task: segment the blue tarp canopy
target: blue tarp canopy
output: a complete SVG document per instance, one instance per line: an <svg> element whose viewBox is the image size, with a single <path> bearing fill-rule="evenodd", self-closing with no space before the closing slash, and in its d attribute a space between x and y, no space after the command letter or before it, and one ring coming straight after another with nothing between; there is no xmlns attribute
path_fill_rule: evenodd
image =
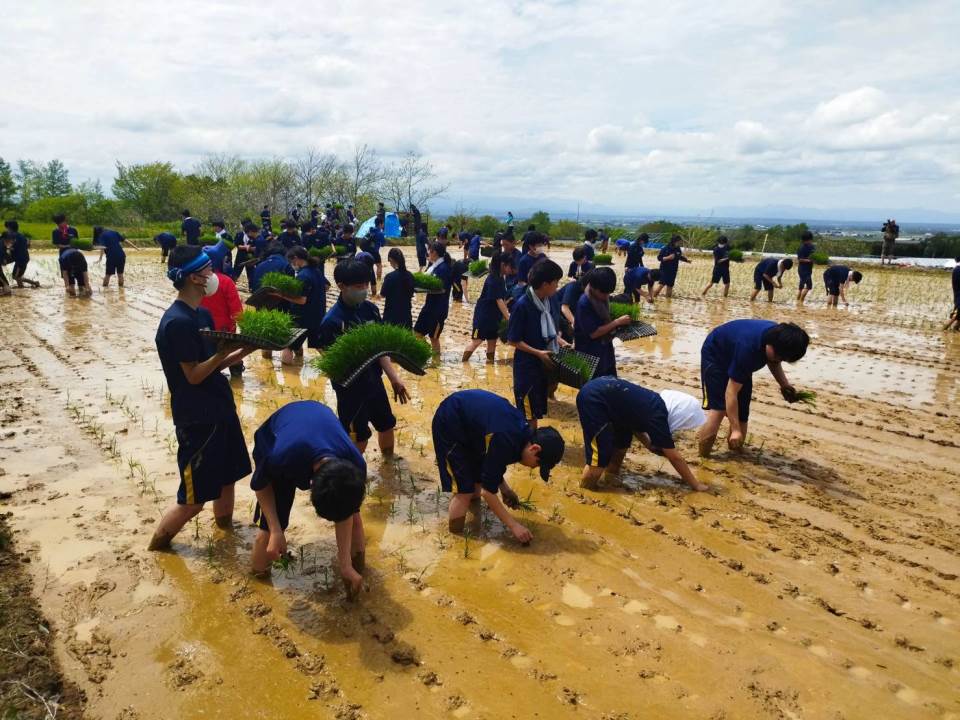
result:
<svg viewBox="0 0 960 720"><path fill-rule="evenodd" d="M392 211L385 214L384 229L385 238L398 238L401 234L400 223L398 215ZM374 227L376 216L372 216L362 223L355 233L355 237L362 238L366 236L370 230Z"/></svg>

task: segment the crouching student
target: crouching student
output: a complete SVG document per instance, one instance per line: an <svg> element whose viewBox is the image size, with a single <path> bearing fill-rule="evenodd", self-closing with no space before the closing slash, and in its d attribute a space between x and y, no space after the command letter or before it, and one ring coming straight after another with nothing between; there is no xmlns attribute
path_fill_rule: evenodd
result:
<svg viewBox="0 0 960 720"><path fill-rule="evenodd" d="M728 445L732 451L740 449L746 436L751 402L753 373L766 365L780 387L782 395L789 402L797 402L797 393L787 378L782 367L783 362L793 363L805 356L809 343L809 337L803 329L792 323L776 323L765 320L743 319L728 322L713 329L706 338L701 348L701 375L703 394L703 408L707 410L707 420L700 432L699 451L702 456L708 456L712 449L724 417L728 419L730 430Z"/></svg>
<svg viewBox="0 0 960 720"><path fill-rule="evenodd" d="M583 247L578 247L573 250L572 255L572 261L568 269L567 278L577 279L594 268L593 264L587 257L587 253Z"/></svg>
<svg viewBox="0 0 960 720"><path fill-rule="evenodd" d="M481 294L477 300L474 309L472 338L461 358L462 362L468 362L474 351L483 343L487 343L486 358L487 363L493 363L495 359L496 344L499 337L499 328L501 320L509 323L510 315L506 302L509 294L506 288L505 276L513 273L512 258L498 253L491 258L489 265L489 273L485 280Z"/></svg>
<svg viewBox="0 0 960 720"><path fill-rule="evenodd" d="M451 532L463 532L468 507L472 499L482 497L493 512L522 544L529 543L532 538L530 531L513 517L504 506L517 507L520 500L503 478L508 466L517 463L530 467L539 467L541 479L547 482L552 468L562 460L565 444L557 429L546 427L534 430L519 411L502 398L485 390L463 390L451 394L440 403L433 418L432 433L442 491L455 493L449 504L448 523Z"/></svg>
<svg viewBox="0 0 960 720"><path fill-rule="evenodd" d="M216 292L218 284L209 259L200 247L184 245L171 250L167 275L178 292L176 300L163 314L155 338L158 353L169 390L172 414L178 444L177 459L181 480L176 499L177 504L166 511L158 524L148 550L166 549L178 532L212 500L216 524L225 530L231 528L234 503L234 484L252 471L230 384L220 371L242 360L252 349L221 343L215 352L200 334L201 328L213 328L211 314L200 305L203 298Z"/></svg>
<svg viewBox="0 0 960 720"><path fill-rule="evenodd" d="M837 307L840 299L844 302L845 306L849 304L846 298L845 292L849 287L851 282L858 284L861 282L863 275L858 271L853 271L849 267L842 265L836 265L828 268L824 271L823 278L828 298L827 307Z"/></svg>
<svg viewBox="0 0 960 720"><path fill-rule="evenodd" d="M619 328L630 324L631 318L627 315L612 319L610 313L609 298L616 288L616 275L609 266L594 269L589 275L586 290L578 302L575 318L574 334L576 351L600 358L594 377L610 375L615 377L617 373L615 354L611 333Z"/></svg>
<svg viewBox="0 0 960 720"><path fill-rule="evenodd" d="M538 420L547 414L547 398L551 391L548 371L555 366L549 354L568 344L559 336L560 306L555 299L559 281L563 275L561 266L551 260L541 259L530 271L525 292L514 304L509 316L507 340L515 349L513 363L513 388L516 405L522 412L525 418L535 430Z"/></svg>
<svg viewBox="0 0 960 720"><path fill-rule="evenodd" d="M652 305L655 301L654 284L660 280L660 271L656 269L650 269L643 266L638 266L627 271L624 276L624 288L632 303L638 303L642 298Z"/></svg>
<svg viewBox="0 0 960 720"><path fill-rule="evenodd" d="M72 296L88 297L92 295L92 289L90 285L86 258L79 249L68 247L60 252L59 265L66 292Z"/></svg>
<svg viewBox="0 0 960 720"><path fill-rule="evenodd" d="M168 258L169 252L176 246L178 241L176 236L168 232L162 232L154 236L153 240L161 249L161 254L160 263L166 263Z"/></svg>
<svg viewBox="0 0 960 720"><path fill-rule="evenodd" d="M392 455L394 448L394 430L396 422L382 379L382 373L386 373L392 387L395 400L403 404L409 399L408 393L389 357L384 356L370 366L348 389L336 383L332 383L337 399L337 413L344 429L362 454L372 434L370 424L377 430L379 447L384 456ZM320 325L319 338L322 347L327 347L352 327L367 323L382 323L380 312L376 305L368 300L370 270L366 264L356 260L346 260L339 263L334 270L334 280L340 292L338 299L324 317Z"/></svg>
<svg viewBox="0 0 960 720"><path fill-rule="evenodd" d="M257 500L253 522L259 526L252 552L252 566L255 573L266 573L272 562L287 552L285 533L297 489L309 491L311 503L318 516L334 523L337 546L338 565L349 597L355 597L361 588L365 559L365 534L359 510L365 495L366 481L366 463L343 429L338 419L328 407L316 401L299 401L286 404L272 414L255 433L253 454L255 469L251 481Z"/></svg>
<svg viewBox="0 0 960 720"><path fill-rule="evenodd" d="M100 245L101 251L97 261L98 265L106 255L106 268L102 283L103 287L108 287L110 279L113 275L117 276L118 287L124 288L124 274L126 255L122 246L125 243L136 250L136 247L117 231L97 226L93 230L93 245Z"/></svg>
<svg viewBox="0 0 960 720"><path fill-rule="evenodd" d="M774 288L783 288L782 278L785 272L793 267L793 261L789 258L763 258L756 266L754 272L754 289L749 300L754 301L760 292L761 288L767 292L767 302L773 302Z"/></svg>
<svg viewBox="0 0 960 720"><path fill-rule="evenodd" d="M585 465L581 480L581 487L595 490L602 476L613 479L619 476L623 460L634 436L647 449L666 458L684 481L695 491L705 491L707 486L697 481L692 471L675 447L673 436L678 432L699 428L705 421L705 415L697 399L679 391L665 390L659 393L621 379L610 377L601 377L589 381L579 391L576 402L584 439Z"/></svg>

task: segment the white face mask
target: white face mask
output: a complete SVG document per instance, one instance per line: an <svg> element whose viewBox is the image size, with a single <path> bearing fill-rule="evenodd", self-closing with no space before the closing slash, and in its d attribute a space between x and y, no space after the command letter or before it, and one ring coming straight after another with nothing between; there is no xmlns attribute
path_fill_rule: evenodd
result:
<svg viewBox="0 0 960 720"><path fill-rule="evenodd" d="M211 296L215 294L219 287L219 276L212 272L206 279L204 289L204 296Z"/></svg>
<svg viewBox="0 0 960 720"><path fill-rule="evenodd" d="M352 307L357 306L362 303L367 299L368 293L367 289L345 289L342 294L345 304Z"/></svg>

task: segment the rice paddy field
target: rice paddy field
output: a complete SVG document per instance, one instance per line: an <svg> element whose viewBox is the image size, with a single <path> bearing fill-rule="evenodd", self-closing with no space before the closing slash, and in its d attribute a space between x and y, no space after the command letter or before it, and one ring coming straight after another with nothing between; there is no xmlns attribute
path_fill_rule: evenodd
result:
<svg viewBox="0 0 960 720"><path fill-rule="evenodd" d="M288 537L294 561L265 581L248 573L253 493L240 482L234 532L219 531L207 512L176 539L173 553L147 553L148 537L177 488L176 443L154 339L158 318L175 296L154 250L128 254L126 290L99 288L102 266L91 263L92 299L65 298L53 254L35 253L29 272L44 284L0 300L0 496L68 678L83 690L90 718L650 718L960 718L960 334L940 332L951 298L948 273L867 267L847 306L828 312L820 283L804 309L795 307L796 273L771 303L748 303L753 264L734 265L731 297L699 299L712 265L704 255L681 267L675 297L643 312L660 334L616 347L621 376L654 389L673 388L699 395L699 347L709 328L732 318L760 317L799 322L813 337L811 351L787 373L799 388L816 392L816 406L784 404L770 375L758 373L746 451L697 461L694 437L681 435L679 446L712 492L690 494L658 456L632 449L621 486L581 492L582 448L572 389L561 386L547 418L567 439L567 455L547 486L528 468L512 467L507 478L527 504L521 517L535 535L530 547L519 547L489 511L472 513L465 538L446 532L447 497L439 493L429 430L431 414L444 395L461 388L487 388L512 399L510 349L500 347L496 364L458 361L471 328L472 305L453 303L440 358L423 378L403 373L413 402L398 407L398 456L385 462L371 442L369 490L362 512L368 536L366 586L358 603L347 603L334 567L334 528L314 516L305 495L297 500ZM254 354L233 387L247 438L276 407L304 397L335 404L331 383L310 365L287 367ZM551 252L566 268L570 250Z"/></svg>

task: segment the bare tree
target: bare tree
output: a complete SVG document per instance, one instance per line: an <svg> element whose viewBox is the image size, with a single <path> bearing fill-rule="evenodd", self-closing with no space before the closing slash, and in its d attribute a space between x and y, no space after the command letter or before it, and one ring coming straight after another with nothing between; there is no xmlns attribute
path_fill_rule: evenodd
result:
<svg viewBox="0 0 960 720"><path fill-rule="evenodd" d="M355 147L353 160L348 169L350 177L349 201L356 204L362 196L371 192L384 177L384 169L374 149L369 148L367 144Z"/></svg>
<svg viewBox="0 0 960 720"><path fill-rule="evenodd" d="M398 212L408 210L411 203L424 209L431 200L444 194L449 188L449 184L431 184L436 177L432 164L417 153L409 152L402 160L390 166L385 173L380 185L379 195L384 202L392 203Z"/></svg>
<svg viewBox="0 0 960 720"><path fill-rule="evenodd" d="M295 161L295 169L298 197L309 207L315 204L320 204L328 194L334 178L341 164L335 155L331 153L322 153L314 149L310 149L300 158Z"/></svg>

